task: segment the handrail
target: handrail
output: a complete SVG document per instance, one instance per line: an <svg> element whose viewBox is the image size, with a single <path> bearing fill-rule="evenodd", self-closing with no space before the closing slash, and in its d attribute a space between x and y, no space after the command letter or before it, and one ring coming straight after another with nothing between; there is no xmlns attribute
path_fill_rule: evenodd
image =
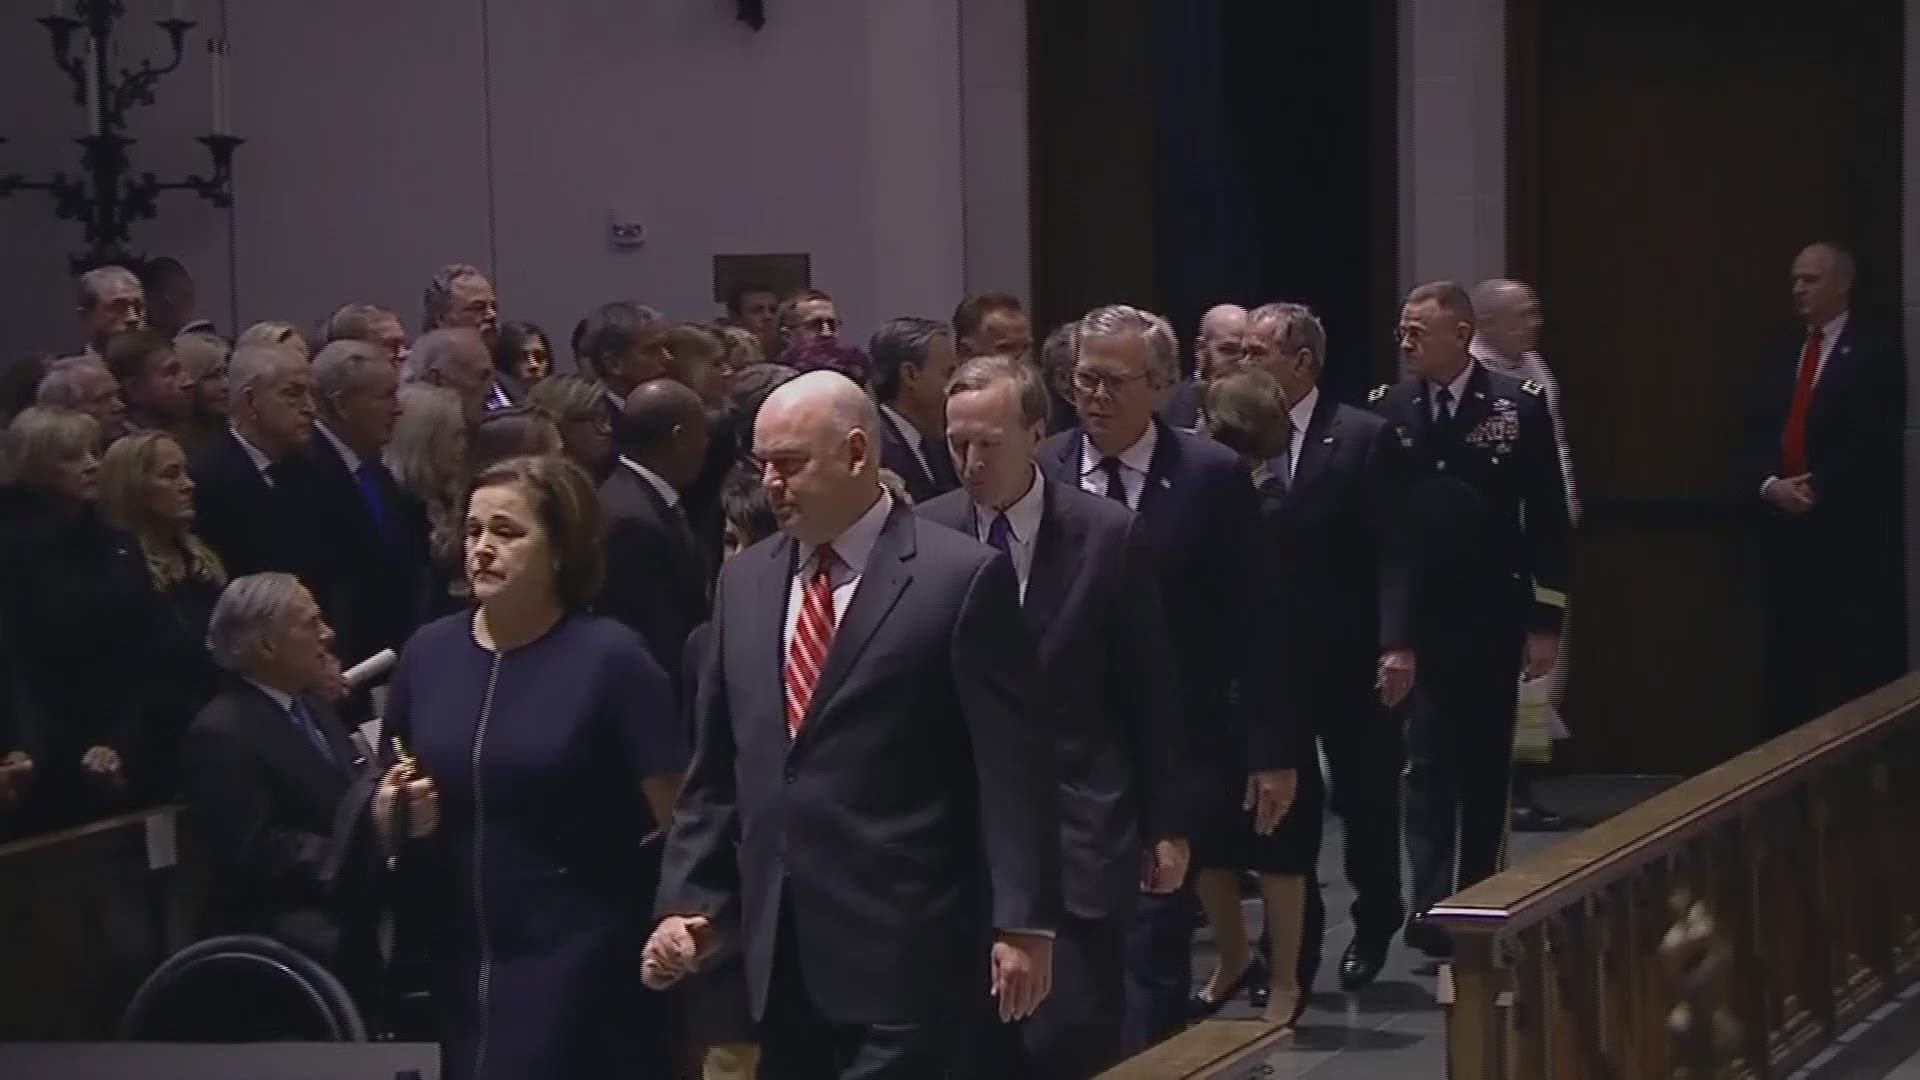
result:
<svg viewBox="0 0 1920 1080"><path fill-rule="evenodd" d="M163 803L54 831L35 835L0 844L0 860L58 847L93 836L138 826L144 827L148 820L157 816L178 818L185 807L176 803Z"/></svg>
<svg viewBox="0 0 1920 1080"><path fill-rule="evenodd" d="M1695 1075L1777 1076L1799 1064L1902 986L1920 977L1920 869L1911 857L1907 830L1920 810L1920 674L1912 674L1722 764L1448 899L1430 914L1454 939L1455 957L1442 984L1453 990L1448 1022L1449 1077L1460 1080L1566 1075L1667 1076L1682 1064Z"/></svg>
<svg viewBox="0 0 1920 1080"><path fill-rule="evenodd" d="M1872 742L1890 735L1894 723L1920 706L1920 673L1904 678L1688 780L1505 871L1455 895L1431 911L1435 921L1453 932L1482 933L1511 933L1532 926L1578 898L1619 880L1649 859L1666 855L1688 840L1811 769L1823 767L1829 760L1852 757Z"/></svg>
<svg viewBox="0 0 1920 1080"><path fill-rule="evenodd" d="M1252 1074L1249 1070L1283 1047L1285 1030L1260 1020L1211 1019L1197 1024L1098 1075L1098 1080L1237 1080Z"/></svg>

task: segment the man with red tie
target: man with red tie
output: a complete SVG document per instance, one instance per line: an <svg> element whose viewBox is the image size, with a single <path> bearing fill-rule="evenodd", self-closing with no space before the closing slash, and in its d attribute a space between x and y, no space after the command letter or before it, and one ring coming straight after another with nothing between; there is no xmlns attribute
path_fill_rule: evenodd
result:
<svg viewBox="0 0 1920 1080"><path fill-rule="evenodd" d="M1905 405L1904 375L1897 350L1872 336L1849 309L1855 268L1848 252L1824 241L1803 249L1792 264L1792 299L1801 327L1793 358L1781 357L1765 370L1751 466L1768 509L1769 675L1775 733L1797 726L1896 677L1906 669L1902 469L1902 423Z"/></svg>
<svg viewBox="0 0 1920 1080"><path fill-rule="evenodd" d="M982 987L991 985L1003 1022L1028 1017L1050 989L1052 938L1060 919L1059 843L1048 731L1028 702L1034 661L1009 557L968 536L917 518L881 487L876 406L856 384L833 371L802 375L770 395L755 422L754 451L781 533L728 560L719 581L696 709L696 745L665 852L658 906L662 919L641 960L648 985L663 988L700 965L720 935L740 936L751 1010L760 1027L763 1076L876 1080L936 1077L968 1059L968 1031Z"/></svg>

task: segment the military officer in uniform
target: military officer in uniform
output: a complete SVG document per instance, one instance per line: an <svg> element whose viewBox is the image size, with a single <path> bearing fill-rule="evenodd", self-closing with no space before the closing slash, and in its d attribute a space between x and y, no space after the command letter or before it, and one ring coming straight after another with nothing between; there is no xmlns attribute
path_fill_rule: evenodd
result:
<svg viewBox="0 0 1920 1080"><path fill-rule="evenodd" d="M1540 386L1488 370L1468 352L1476 323L1469 295L1457 283L1437 281L1412 290L1403 307L1397 334L1407 373L1398 384L1379 387L1370 397L1375 410L1396 430L1408 471L1402 504L1416 575L1411 635L1418 670L1408 733L1407 832L1414 916L1404 933L1408 944L1436 958L1449 954L1449 940L1424 914L1449 895L1496 872L1505 861L1512 744L1519 675L1548 673L1556 661L1568 563L1569 525L1551 418Z"/></svg>

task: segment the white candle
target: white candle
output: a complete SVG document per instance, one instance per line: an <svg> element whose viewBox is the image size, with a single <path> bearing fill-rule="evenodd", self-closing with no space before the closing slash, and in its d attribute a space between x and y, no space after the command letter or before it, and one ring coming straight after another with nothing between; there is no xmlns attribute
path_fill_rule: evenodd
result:
<svg viewBox="0 0 1920 1080"><path fill-rule="evenodd" d="M227 135L231 133L231 82L226 40L222 38L218 58L217 76L219 87L219 112L216 122L216 134Z"/></svg>
<svg viewBox="0 0 1920 1080"><path fill-rule="evenodd" d="M185 7L184 0L171 0L169 8L169 18L174 21L184 21L185 15Z"/></svg>
<svg viewBox="0 0 1920 1080"><path fill-rule="evenodd" d="M207 45L209 57L209 76L210 106L209 133L219 134L220 99L218 39L209 38Z"/></svg>

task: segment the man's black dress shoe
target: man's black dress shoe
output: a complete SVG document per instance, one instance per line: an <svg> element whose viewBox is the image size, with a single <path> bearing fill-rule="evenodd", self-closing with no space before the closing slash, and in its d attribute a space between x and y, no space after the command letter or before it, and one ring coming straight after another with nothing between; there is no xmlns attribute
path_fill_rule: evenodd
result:
<svg viewBox="0 0 1920 1080"><path fill-rule="evenodd" d="M1536 804L1516 804L1512 811L1512 827L1514 831L1539 833L1567 831L1573 827L1571 822L1559 815Z"/></svg>
<svg viewBox="0 0 1920 1080"><path fill-rule="evenodd" d="M1432 960L1446 960L1452 957L1453 949L1450 937L1445 930L1422 915L1415 915L1408 923L1402 936L1408 946L1419 951Z"/></svg>
<svg viewBox="0 0 1920 1080"><path fill-rule="evenodd" d="M1379 975L1383 968L1390 939L1378 941L1369 941L1356 937L1347 948L1342 956L1339 977L1339 984L1342 990L1350 993L1370 985Z"/></svg>

